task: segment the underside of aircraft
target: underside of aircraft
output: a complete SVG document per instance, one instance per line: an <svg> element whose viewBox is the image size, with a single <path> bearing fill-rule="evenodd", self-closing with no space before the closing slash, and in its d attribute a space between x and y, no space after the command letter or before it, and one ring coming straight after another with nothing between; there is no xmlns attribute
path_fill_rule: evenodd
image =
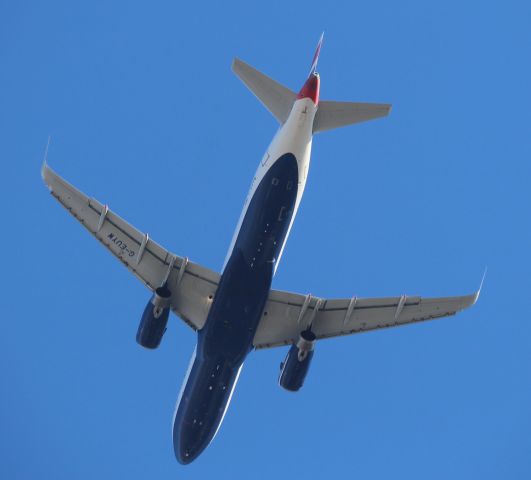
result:
<svg viewBox="0 0 531 480"><path fill-rule="evenodd" d="M323 101L319 99L320 79L316 67L322 41L321 37L307 80L298 94L238 59L233 62L233 71L282 125L262 158L252 182L223 270L219 273L167 250L142 231L132 226L101 202L86 195L54 172L45 161L42 170L43 179L54 197L133 274L153 293L139 323L137 342L148 349L157 349L164 334L171 310L197 333L198 341L176 407L173 428L173 440L176 458L183 464L192 462L213 439L223 419L243 363L250 351L286 345L290 347L281 366L278 384L290 391L297 391L303 386L318 340L396 326L453 315L475 303L480 291L464 296L429 298L411 295L376 298L357 297L333 299L272 289L271 284L306 184L313 135L328 130L385 116L389 113L391 105L364 103Z"/></svg>

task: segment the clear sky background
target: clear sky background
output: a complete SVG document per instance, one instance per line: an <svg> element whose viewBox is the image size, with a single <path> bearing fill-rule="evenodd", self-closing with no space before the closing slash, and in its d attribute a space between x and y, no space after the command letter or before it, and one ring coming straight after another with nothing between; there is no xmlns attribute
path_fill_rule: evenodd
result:
<svg viewBox="0 0 531 480"><path fill-rule="evenodd" d="M89 1L3 2L0 7L0 133L2 149L2 311L0 343L0 479L108 479L291 478L524 479L531 478L531 379L530 224L531 136L530 1L410 1L332 2L271 0L266 2ZM464 294L477 290L485 265L489 270L479 304L453 318L318 343L307 384L299 394L286 393L276 383L284 348L250 354L224 423L214 442L196 462L184 468L173 459L171 421L177 395L195 342L195 334L174 316L159 351L147 351L135 344L135 332L150 293L57 204L42 183L40 169L47 137L53 136L48 158L51 167L88 194L94 196L170 250L218 271L221 267L255 168L277 127L274 120L229 70L236 55L295 90L303 84L321 30L326 32L319 65L324 99L393 103L389 118L317 135L306 192L273 287L325 297Z"/></svg>

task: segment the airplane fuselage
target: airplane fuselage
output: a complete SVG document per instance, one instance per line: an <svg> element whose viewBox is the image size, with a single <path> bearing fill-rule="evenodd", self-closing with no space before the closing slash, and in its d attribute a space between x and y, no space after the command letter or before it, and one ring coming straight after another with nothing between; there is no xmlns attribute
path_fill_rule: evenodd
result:
<svg viewBox="0 0 531 480"><path fill-rule="evenodd" d="M271 287L271 283L304 191L310 160L313 122L317 107L312 98L300 98L295 102L287 120L278 131L266 152L256 172L229 250L219 285L204 327L198 333L198 341L178 400L173 423L173 441L176 457L182 463L189 463L197 457L212 440L220 426L229 403L244 360L253 347L253 340Z"/></svg>

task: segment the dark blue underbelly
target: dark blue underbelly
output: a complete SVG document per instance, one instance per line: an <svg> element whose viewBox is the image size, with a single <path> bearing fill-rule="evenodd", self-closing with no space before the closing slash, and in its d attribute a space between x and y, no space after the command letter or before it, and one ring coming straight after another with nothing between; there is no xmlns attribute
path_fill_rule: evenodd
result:
<svg viewBox="0 0 531 480"><path fill-rule="evenodd" d="M198 334L197 354L176 413L173 436L175 453L180 463L188 463L200 454L212 439L222 418L239 369L252 347L252 342L269 293L275 264L287 234L296 201L298 184L298 165L294 155L288 153L278 159L263 178L255 192L247 210L232 252L222 276L204 328Z"/></svg>
<svg viewBox="0 0 531 480"><path fill-rule="evenodd" d="M188 380L186 384L177 410L173 428L173 442L175 454L180 463L186 464L191 462L203 451L213 438L223 418L239 370L221 359L205 359L197 353Z"/></svg>

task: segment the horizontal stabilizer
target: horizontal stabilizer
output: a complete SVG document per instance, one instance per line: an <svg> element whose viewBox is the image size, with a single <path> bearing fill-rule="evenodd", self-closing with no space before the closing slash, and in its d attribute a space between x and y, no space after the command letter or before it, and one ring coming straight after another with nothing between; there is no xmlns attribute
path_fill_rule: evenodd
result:
<svg viewBox="0 0 531 480"><path fill-rule="evenodd" d="M382 117L387 116L391 108L391 104L362 103L351 102L320 101L316 115L314 120L313 133L317 133L323 131L332 129Z"/></svg>
<svg viewBox="0 0 531 480"><path fill-rule="evenodd" d="M288 117L296 98L296 93L267 76L257 70L239 59L235 58L232 65L232 70L281 124L285 122Z"/></svg>

